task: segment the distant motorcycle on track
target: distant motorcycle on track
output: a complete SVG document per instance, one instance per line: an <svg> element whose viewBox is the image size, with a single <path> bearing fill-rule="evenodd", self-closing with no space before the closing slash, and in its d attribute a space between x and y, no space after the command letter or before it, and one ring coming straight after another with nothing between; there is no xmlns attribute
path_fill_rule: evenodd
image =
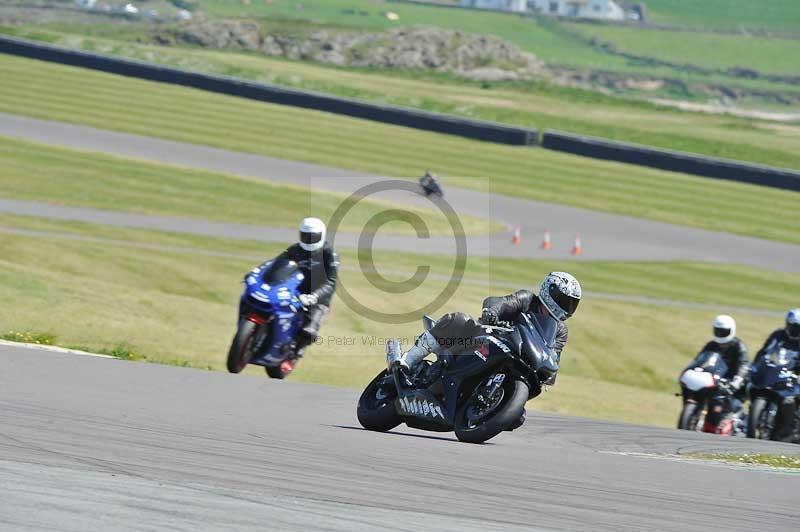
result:
<svg viewBox="0 0 800 532"><path fill-rule="evenodd" d="M787 400L796 400L800 393L800 386L795 370L800 361L800 353L777 345L772 351L757 359L752 365L750 385L751 406L747 434L749 438L766 439L775 439L785 428L777 426L779 405ZM792 422L792 428L788 430L790 441L800 443L800 409L796 409Z"/></svg>
<svg viewBox="0 0 800 532"><path fill-rule="evenodd" d="M433 174L426 172L427 173L420 178L419 183L423 193L426 197L431 195L435 195L439 197L443 197L443 191L438 181Z"/></svg>
<svg viewBox="0 0 800 532"><path fill-rule="evenodd" d="M475 337L474 348L455 353L446 352L434 362L426 361L410 380L398 368L391 372L384 370L370 382L359 399L357 413L360 424L368 430L387 431L404 422L407 426L423 430L442 432L454 431L460 442L482 443L507 430L519 425L526 401L539 395L542 388L537 372L543 368L555 373L558 369L554 347L557 322L550 316L520 314L516 322L484 327L483 334ZM428 330L436 323L427 316L422 320Z"/></svg>
<svg viewBox="0 0 800 532"><path fill-rule="evenodd" d="M304 277L295 262L287 260L267 261L247 274L245 278L245 288L240 300L238 327L232 342L227 359L227 367L230 373L239 373L249 364L263 366L270 377L283 379L291 372L294 366L293 352L288 347L302 326L303 317L298 288Z"/></svg>
<svg viewBox="0 0 800 532"><path fill-rule="evenodd" d="M733 392L724 376L728 370L727 365L720 354L712 351L704 351L699 354L682 373L679 380L682 389L683 405L677 428L685 430L698 430L705 405L706 411L702 426L703 432L727 435L743 435L745 423L743 411L732 411L732 398Z"/></svg>

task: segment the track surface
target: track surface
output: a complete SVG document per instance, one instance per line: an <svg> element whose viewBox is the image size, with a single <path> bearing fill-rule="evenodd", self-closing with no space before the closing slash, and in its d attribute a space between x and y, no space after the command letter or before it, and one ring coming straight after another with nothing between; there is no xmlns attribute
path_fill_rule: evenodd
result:
<svg viewBox="0 0 800 532"><path fill-rule="evenodd" d="M794 446L547 415L532 415L523 428L480 446L457 443L450 433L425 433L404 428L383 435L360 430L354 415L356 392L289 382L0 346L0 529L9 530L455 530L660 531L752 530L795 531L800 518L799 475L628 453L668 454L715 450L797 452Z"/></svg>
<svg viewBox="0 0 800 532"><path fill-rule="evenodd" d="M446 200L461 214L470 214L521 227L525 245L511 247L508 234L470 238L469 254L488 256L568 259L572 240L577 232L582 236L585 258L617 260L697 260L744 264L800 273L800 246L691 228L457 188L446 187ZM241 153L201 146L53 122L0 114L0 135L214 171L230 173L346 193L382 178L344 170ZM68 208L39 203L4 200L0 205L0 212L22 212L43 216L134 227L146 227L208 235L284 242L294 232L249 225L115 213L90 209ZM375 243L378 247L426 252L451 253L453 240L437 238L426 239L380 236ZM378 196L400 204L427 204L421 197L407 192L395 192ZM546 227L551 230L555 248L546 252L537 246ZM357 245L358 235L340 234L335 241L338 247L353 247Z"/></svg>

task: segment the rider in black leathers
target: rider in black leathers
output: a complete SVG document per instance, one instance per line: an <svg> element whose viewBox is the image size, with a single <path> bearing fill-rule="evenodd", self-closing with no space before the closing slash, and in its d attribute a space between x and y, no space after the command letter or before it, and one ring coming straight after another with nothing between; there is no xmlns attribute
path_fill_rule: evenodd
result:
<svg viewBox="0 0 800 532"><path fill-rule="evenodd" d="M754 362L773 351L777 346L781 346L789 350L800 351L800 309L792 309L787 314L785 327L774 331L767 339L762 347L756 354ZM792 427L792 419L796 412L798 398L792 398L779 406L776 421L777 432L774 437L779 440L783 440L789 437ZM800 379L800 365L796 365L794 369Z"/></svg>
<svg viewBox="0 0 800 532"><path fill-rule="evenodd" d="M490 297L484 300L480 324L464 313L450 313L439 319L431 329L422 333L411 348L405 353L394 355L390 349L389 370L398 369L408 376L413 376L423 359L431 352L438 354L445 350L455 353L477 347L473 345L475 336L482 334L482 325L493 325L500 321L514 321L519 313L548 314L558 321L554 346L557 356L555 367L543 367L538 369L538 375L542 384L554 384L561 353L567 341L568 331L565 321L573 315L581 299L581 288L579 282L570 274L563 272L550 272L541 283L538 296L527 290L520 290L504 297ZM524 409L521 417L505 430L514 430L522 425L526 419Z"/></svg>
<svg viewBox="0 0 800 532"><path fill-rule="evenodd" d="M749 376L750 366L747 346L736 334L736 323L732 317L725 315L718 315L712 322L714 339L710 341L701 349L700 353L708 351L719 353L728 368L728 372L723 377L728 381L732 394L731 411L738 412L742 407L742 403L746 396L746 386Z"/></svg>
<svg viewBox="0 0 800 532"><path fill-rule="evenodd" d="M551 314L558 322L554 349L559 357L567 341L568 331L565 321L572 316L578 305L581 295L580 283L571 275L563 272L551 272L541 284L538 296L527 290L521 290L503 297L490 297L485 300L480 323L464 313L453 313L442 316L430 330L423 333L409 350L390 363L398 366L407 374L411 375L422 360L431 352L438 353L445 349L456 352L473 348L474 337L482 333L481 324L488 325L495 324L499 321L513 321L520 312ZM555 370L542 367L540 377L544 384L554 384L556 375Z"/></svg>
<svg viewBox="0 0 800 532"><path fill-rule="evenodd" d="M339 259L337 254L325 239L325 225L317 218L305 218L300 225L300 241L292 245L275 259L286 259L296 262L300 270L305 276L299 287L301 293L300 300L306 310L304 324L293 344L286 347L294 350L294 356L301 357L306 347L317 340L319 330L323 319L329 310L331 300L336 288Z"/></svg>

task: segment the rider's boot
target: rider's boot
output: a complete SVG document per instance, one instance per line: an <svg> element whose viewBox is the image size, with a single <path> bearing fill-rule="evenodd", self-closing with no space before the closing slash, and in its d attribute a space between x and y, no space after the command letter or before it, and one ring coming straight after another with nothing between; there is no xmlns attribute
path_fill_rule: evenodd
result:
<svg viewBox="0 0 800 532"><path fill-rule="evenodd" d="M394 340L390 340L387 344L387 362L389 371L391 372L398 368L406 377L412 377L415 373L423 359L430 353L436 353L440 346L436 339L429 331L425 331L419 336L414 345L406 353L401 353L399 344Z"/></svg>

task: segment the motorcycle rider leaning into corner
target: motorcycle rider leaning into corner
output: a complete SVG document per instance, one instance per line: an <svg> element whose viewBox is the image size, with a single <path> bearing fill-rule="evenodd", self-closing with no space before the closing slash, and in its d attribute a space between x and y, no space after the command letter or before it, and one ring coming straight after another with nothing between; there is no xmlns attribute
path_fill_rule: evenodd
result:
<svg viewBox="0 0 800 532"><path fill-rule="evenodd" d="M305 310L305 318L303 326L292 344L288 344L285 348L294 351L292 358L298 358L302 356L306 347L316 341L321 324L330 307L330 302L336 288L339 257L326 240L326 225L318 218L306 218L301 221L299 228L299 241L286 249L274 260L285 259L296 262L304 278L299 287L301 293L299 299Z"/></svg>
<svg viewBox="0 0 800 532"><path fill-rule="evenodd" d="M728 382L732 393L730 406L732 412L739 412L742 407L742 403L746 396L746 385L749 375L750 367L747 346L736 334L736 324L734 319L727 315L717 315L712 322L713 339L704 345L700 353L707 351L719 353L728 368L728 372L724 377Z"/></svg>
<svg viewBox="0 0 800 532"><path fill-rule="evenodd" d="M763 346L755 355L754 362L767 355L780 346L788 350L800 351L800 308L788 310L785 320L785 326L774 331L766 340ZM782 428L782 433L776 435L776 439L781 440L788 437L792 426L792 419L796 411L798 398L788 398L784 404L779 405L776 425ZM793 369L800 379L800 363Z"/></svg>
<svg viewBox="0 0 800 532"><path fill-rule="evenodd" d="M445 350L455 353L464 350L470 349L473 337L484 333L481 325L494 325L501 321L514 321L520 313L550 315L558 322L554 347L557 356L556 365L560 360L561 353L568 339L568 329L565 322L573 315L581 299L581 287L577 279L568 273L562 272L551 272L542 281L537 295L527 290L520 290L512 294L501 297L490 297L484 300L480 324L465 313L450 313L445 315L428 331L423 332L408 351L390 359L390 369L398 368L407 376L413 377L424 358L431 353L439 355ZM555 368L539 368L539 377L542 383L552 385L556 381L557 364ZM525 420L524 412L519 421L510 430L519 427Z"/></svg>

